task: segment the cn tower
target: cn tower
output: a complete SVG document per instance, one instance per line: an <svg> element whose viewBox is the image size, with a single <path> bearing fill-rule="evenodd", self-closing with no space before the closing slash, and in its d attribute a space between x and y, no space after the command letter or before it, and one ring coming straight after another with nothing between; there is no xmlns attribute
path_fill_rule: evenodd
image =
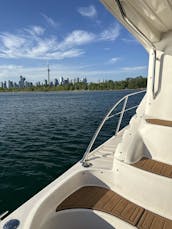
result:
<svg viewBox="0 0 172 229"><path fill-rule="evenodd" d="M48 66L48 85L50 85L50 72L49 63Z"/></svg>

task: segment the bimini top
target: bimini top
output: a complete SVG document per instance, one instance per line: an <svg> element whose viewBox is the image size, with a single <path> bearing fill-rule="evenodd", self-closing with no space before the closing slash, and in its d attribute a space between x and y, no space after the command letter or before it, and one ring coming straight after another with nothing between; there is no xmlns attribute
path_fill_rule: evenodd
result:
<svg viewBox="0 0 172 229"><path fill-rule="evenodd" d="M116 18L136 37L149 52L152 45L157 49L165 51L164 49L172 50L172 0L100 0ZM140 30L141 34L138 33L134 28L130 27L125 20L123 16L127 16L127 17L132 24ZM145 36L149 41L148 43L144 37ZM120 10L120 5L122 6ZM169 45L171 48L169 49Z"/></svg>

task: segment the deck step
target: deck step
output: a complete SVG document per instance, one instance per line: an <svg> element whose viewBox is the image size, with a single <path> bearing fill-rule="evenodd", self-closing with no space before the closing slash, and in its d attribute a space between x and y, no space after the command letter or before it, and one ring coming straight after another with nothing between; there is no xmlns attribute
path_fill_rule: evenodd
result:
<svg viewBox="0 0 172 229"><path fill-rule="evenodd" d="M147 122L151 124L165 126L172 127L172 121L168 120L154 119L146 119Z"/></svg>
<svg viewBox="0 0 172 229"><path fill-rule="evenodd" d="M100 187L91 186L87 186L79 189L72 194L68 197L58 206L56 210L57 212L62 210L71 209L81 208L102 211L117 217L130 224L140 229L172 229L172 220L167 219L148 211L132 202L126 199L114 192L106 188ZM158 226L162 224L162 227ZM153 220L153 225L152 223Z"/></svg>
<svg viewBox="0 0 172 229"><path fill-rule="evenodd" d="M165 177L172 178L172 165L164 164L166 163L158 162L158 161L146 158L141 159L138 163L132 164L134 166L140 169L156 174L160 175Z"/></svg>

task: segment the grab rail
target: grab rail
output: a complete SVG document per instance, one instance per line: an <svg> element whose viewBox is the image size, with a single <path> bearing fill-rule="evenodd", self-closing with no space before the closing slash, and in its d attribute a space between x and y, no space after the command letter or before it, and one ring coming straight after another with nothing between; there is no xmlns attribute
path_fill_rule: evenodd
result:
<svg viewBox="0 0 172 229"><path fill-rule="evenodd" d="M119 118L117 126L115 132L115 137L119 131L121 124L123 118L124 112L131 110L137 107L138 107L138 105L134 106L131 107L126 109L127 104L128 100L129 97L146 92L146 90L142 90L142 91L131 93L127 95L122 98L116 103L115 104L105 116L97 129L91 140L81 161L82 165L85 167L89 167L90 165L87 161L89 153L90 153L93 146L100 132L106 121L117 115L120 115ZM112 115L110 114L123 102L124 102L121 111L116 113Z"/></svg>
<svg viewBox="0 0 172 229"><path fill-rule="evenodd" d="M5 217L6 217L9 212L10 211L6 211L0 214L0 221Z"/></svg>

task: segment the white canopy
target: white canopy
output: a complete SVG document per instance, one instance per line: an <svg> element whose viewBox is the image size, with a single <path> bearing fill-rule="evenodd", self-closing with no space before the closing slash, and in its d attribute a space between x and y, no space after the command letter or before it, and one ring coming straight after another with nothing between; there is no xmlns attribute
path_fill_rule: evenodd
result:
<svg viewBox="0 0 172 229"><path fill-rule="evenodd" d="M172 27L172 0L119 0L126 14L129 19L153 44L157 49L165 51L165 49L169 49L172 45L172 31L171 33ZM121 14L116 0L101 0L102 2L113 15L133 34L142 44L148 51L151 48L139 34L130 27L124 20Z"/></svg>

